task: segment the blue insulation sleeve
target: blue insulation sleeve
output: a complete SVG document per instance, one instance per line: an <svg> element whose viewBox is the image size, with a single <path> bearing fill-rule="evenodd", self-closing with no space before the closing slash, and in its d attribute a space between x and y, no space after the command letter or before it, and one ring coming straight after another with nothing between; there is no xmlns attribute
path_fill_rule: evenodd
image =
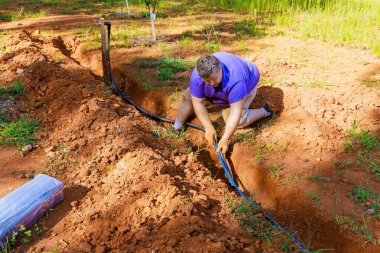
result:
<svg viewBox="0 0 380 253"><path fill-rule="evenodd" d="M278 228L289 236L300 248L303 252L310 252L302 242L295 236L288 231L278 222L267 213L267 212L263 211L263 214L266 218L269 221L274 225L278 227ZM230 183L235 189L239 194L242 197L247 200L248 199L246 195L242 192L236 184L232 177L232 176L228 168L229 168L227 163L224 158L223 154L219 151L217 154L220 161L227 177ZM219 148L218 147L218 144L216 140L214 142L215 149ZM257 206L259 206L258 203Z"/></svg>
<svg viewBox="0 0 380 253"><path fill-rule="evenodd" d="M0 247L2 242L5 242L7 237L10 238L13 231L18 231L21 225L25 226L27 228L34 224L46 211L54 206L63 199L63 184L56 179L43 174L39 174L32 180L16 189L4 197L0 199Z"/></svg>

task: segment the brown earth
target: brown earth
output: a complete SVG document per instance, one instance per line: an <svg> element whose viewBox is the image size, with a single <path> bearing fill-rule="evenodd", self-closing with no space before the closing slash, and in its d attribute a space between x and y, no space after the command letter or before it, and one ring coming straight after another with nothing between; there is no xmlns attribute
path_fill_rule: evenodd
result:
<svg viewBox="0 0 380 253"><path fill-rule="evenodd" d="M39 222L45 233L42 238L36 238L31 245L18 247L19 252L39 252L57 250L64 252L134 252L138 251L187 252L277 252L260 239L247 236L225 203L228 198L238 199L224 176L213 152L204 151L198 156L195 149L188 151L189 144L204 146L200 133L192 130L186 140L156 138L152 133L152 129L163 131L157 123L153 122L115 96L104 92L104 84L101 78L100 55L98 51L87 52L83 49L80 41L73 37L37 38L32 31L12 32L7 43L12 51L0 57L0 79L9 83L19 79L23 80L26 95L17 97L20 102L16 111L17 116L41 119L40 141L35 149L24 157L10 148L0 149L0 197L20 185L33 175L45 172L60 179L65 185L65 200ZM306 42L287 37L275 37L250 44L249 58L256 63L263 74L263 85L259 89L259 94L253 105L259 107L267 100L281 109L278 115L264 125L256 124L248 131L255 133L255 138L248 143L238 142L233 145L227 157L241 188L247 193L254 193L255 198L285 226L295 231L314 248L335 249L335 252L379 252L376 240L380 239L380 222L369 215L367 224L374 237L374 242L363 243L364 238L353 233L346 227L339 227L335 221L335 214L350 215L354 209L364 213L366 208L355 203L349 196L353 187L366 182L373 191L380 193L380 186L369 173L354 165L342 175L334 164L354 159L355 154L342 153L342 144L353 121L359 122L359 126L379 136L380 112L380 90L363 86L360 78L377 75L380 61L364 51L331 47L312 40ZM133 60L146 57L158 57L153 48L112 49L112 64L117 82L143 106L153 112L175 117L175 108L164 92L141 92L143 86L135 77L142 70L132 64ZM336 85L328 89L297 87L295 83L305 82L305 74L312 80L318 77L320 68L324 70L325 79ZM284 57L289 50L311 55L309 63L299 64L299 59ZM320 203L315 208L305 192L319 193ZM271 176L270 166L282 164L283 169L275 179ZM306 180L308 175L320 175L327 180L316 183ZM54 56L59 51L65 56L63 60L56 60ZM262 52L252 49L259 45L268 45ZM275 87L264 81L275 77ZM340 57L339 68L335 68L336 57ZM18 68L25 70L21 76L15 72ZM259 151L263 151L261 160L256 159ZM233 48L226 46L224 50L233 52ZM192 52L181 52L184 58ZM328 55L327 59L320 59L319 55ZM275 47L277 54L268 54ZM178 90L186 86L185 80Z"/></svg>

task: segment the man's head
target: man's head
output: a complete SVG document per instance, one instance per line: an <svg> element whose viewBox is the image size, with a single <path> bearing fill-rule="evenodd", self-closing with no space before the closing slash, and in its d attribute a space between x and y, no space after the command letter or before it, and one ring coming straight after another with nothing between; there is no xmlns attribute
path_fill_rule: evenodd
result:
<svg viewBox="0 0 380 253"><path fill-rule="evenodd" d="M211 86L216 87L221 83L223 77L222 70L222 65L218 59L215 56L211 55L205 55L198 59L196 67L198 73L206 83L210 84Z"/></svg>

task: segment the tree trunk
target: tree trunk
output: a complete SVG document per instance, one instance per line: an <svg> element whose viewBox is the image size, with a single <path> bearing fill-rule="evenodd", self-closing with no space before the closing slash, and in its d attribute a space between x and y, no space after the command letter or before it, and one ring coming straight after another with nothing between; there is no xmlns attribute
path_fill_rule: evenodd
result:
<svg viewBox="0 0 380 253"><path fill-rule="evenodd" d="M149 5L150 12L150 16L152 29L153 41L156 41L156 36L154 22L155 18L156 20L156 15L154 12L153 14L152 5Z"/></svg>

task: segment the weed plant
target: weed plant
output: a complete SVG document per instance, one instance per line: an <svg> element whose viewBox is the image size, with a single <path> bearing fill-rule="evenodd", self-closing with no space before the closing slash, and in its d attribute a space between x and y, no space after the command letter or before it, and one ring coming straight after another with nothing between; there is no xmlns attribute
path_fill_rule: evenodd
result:
<svg viewBox="0 0 380 253"><path fill-rule="evenodd" d="M342 144L344 152L356 152L356 164L362 167L374 175L376 181L380 180L380 168L379 158L380 142L377 136L373 134L371 134L366 130L362 129L358 130L356 122L353 122L352 127L347 133L349 138L348 140L344 140Z"/></svg>
<svg viewBox="0 0 380 253"><path fill-rule="evenodd" d="M320 203L320 199L318 194L316 193L307 192L306 195L306 197L311 200L312 200L313 204L314 207L318 207Z"/></svg>
<svg viewBox="0 0 380 253"><path fill-rule="evenodd" d="M241 36L245 35L249 35L255 37L257 37L261 35L262 33L258 30L254 21L253 21L245 19L235 25L234 29L237 35Z"/></svg>
<svg viewBox="0 0 380 253"><path fill-rule="evenodd" d="M275 235L275 231L273 227L270 223L265 220L260 212L260 206L251 198L247 200L244 199L237 203L235 203L231 200L227 202L227 205L237 217L238 220L241 226L245 228L249 234L258 237L265 239L267 242L272 243L274 238L272 237Z"/></svg>
<svg viewBox="0 0 380 253"><path fill-rule="evenodd" d="M355 200L359 202L364 202L368 200L370 195L370 190L365 188L362 186L358 187L354 187L353 189L354 195Z"/></svg>
<svg viewBox="0 0 380 253"><path fill-rule="evenodd" d="M13 83L13 84L11 88L0 88L0 94L10 94L8 95L22 94L22 93L24 89L24 88L21 82L17 82Z"/></svg>
<svg viewBox="0 0 380 253"><path fill-rule="evenodd" d="M21 119L11 122L4 122L0 123L0 144L7 145L16 145L19 149L26 145L32 143L36 140L35 131L37 131L39 123L38 121L30 121L26 119Z"/></svg>

